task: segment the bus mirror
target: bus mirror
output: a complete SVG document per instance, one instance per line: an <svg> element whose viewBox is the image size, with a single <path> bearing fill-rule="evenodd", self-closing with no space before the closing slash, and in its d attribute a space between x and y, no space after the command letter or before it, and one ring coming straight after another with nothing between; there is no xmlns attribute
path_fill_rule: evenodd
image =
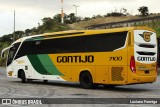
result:
<svg viewBox="0 0 160 107"><path fill-rule="evenodd" d="M4 48L1 52L1 57L4 58L5 57L4 52L10 49L12 47L6 47L8 48Z"/></svg>
<svg viewBox="0 0 160 107"><path fill-rule="evenodd" d="M2 52L1 55L2 58L4 58L4 52Z"/></svg>

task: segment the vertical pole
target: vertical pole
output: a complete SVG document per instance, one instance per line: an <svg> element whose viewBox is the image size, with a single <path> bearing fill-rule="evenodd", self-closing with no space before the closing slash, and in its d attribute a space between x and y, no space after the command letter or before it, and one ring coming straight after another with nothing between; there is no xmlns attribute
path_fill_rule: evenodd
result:
<svg viewBox="0 0 160 107"><path fill-rule="evenodd" d="M62 25L64 22L64 18L63 5L63 0L61 0L61 21Z"/></svg>
<svg viewBox="0 0 160 107"><path fill-rule="evenodd" d="M13 43L15 40L15 9L14 11L14 22L13 35Z"/></svg>
<svg viewBox="0 0 160 107"><path fill-rule="evenodd" d="M77 23L77 6L75 6L75 10L76 20Z"/></svg>
<svg viewBox="0 0 160 107"><path fill-rule="evenodd" d="M75 18L76 16L75 22L77 22L77 7L80 7L76 5L72 5L75 6Z"/></svg>

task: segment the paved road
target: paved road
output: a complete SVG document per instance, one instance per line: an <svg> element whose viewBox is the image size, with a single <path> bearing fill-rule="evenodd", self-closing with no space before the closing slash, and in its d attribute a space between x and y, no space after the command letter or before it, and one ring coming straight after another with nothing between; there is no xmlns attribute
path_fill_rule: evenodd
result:
<svg viewBox="0 0 160 107"><path fill-rule="evenodd" d="M21 80L19 79L11 78L7 78L5 72L4 68L0 68L0 98L160 98L160 76L158 76L157 82L156 82L152 84L146 84L132 85L122 86L118 86L114 88L105 88L102 86L99 87L95 89L89 89L91 90L83 89L81 88L78 83L63 83L52 81L47 82L49 83L44 83L41 81L35 81L27 83L21 83ZM156 105L148 105L148 107L153 106L158 106ZM136 107L140 107L143 105L136 105ZM135 105L131 105L129 106L135 107ZM126 106L122 104L121 107ZM99 105L94 105L94 107L96 107ZM112 105L107 105L112 107L114 106ZM85 106L83 105L79 106L81 107ZM106 105L100 106L104 107L102 106L106 107ZM58 105L59 107L61 106L59 105ZM76 107L75 104L74 107ZM70 104L69 107L71 106Z"/></svg>

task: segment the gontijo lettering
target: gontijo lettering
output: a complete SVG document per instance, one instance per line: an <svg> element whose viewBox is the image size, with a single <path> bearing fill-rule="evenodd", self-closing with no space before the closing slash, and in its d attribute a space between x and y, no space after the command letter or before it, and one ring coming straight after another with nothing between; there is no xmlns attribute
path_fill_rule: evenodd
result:
<svg viewBox="0 0 160 107"><path fill-rule="evenodd" d="M140 61L156 61L156 58L154 57L139 57L141 56L137 57L137 60Z"/></svg>
<svg viewBox="0 0 160 107"><path fill-rule="evenodd" d="M86 62L90 63L93 63L94 61L94 56L92 55L87 55L83 56L58 56L57 58L57 62L60 63L88 63Z"/></svg>

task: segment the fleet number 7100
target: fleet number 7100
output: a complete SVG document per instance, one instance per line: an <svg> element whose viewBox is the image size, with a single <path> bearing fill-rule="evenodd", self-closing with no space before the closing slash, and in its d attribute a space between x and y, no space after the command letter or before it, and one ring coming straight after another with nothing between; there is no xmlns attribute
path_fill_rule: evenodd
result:
<svg viewBox="0 0 160 107"><path fill-rule="evenodd" d="M110 59L110 61L121 61L122 59L122 57L121 56L118 56L114 57L109 57Z"/></svg>

